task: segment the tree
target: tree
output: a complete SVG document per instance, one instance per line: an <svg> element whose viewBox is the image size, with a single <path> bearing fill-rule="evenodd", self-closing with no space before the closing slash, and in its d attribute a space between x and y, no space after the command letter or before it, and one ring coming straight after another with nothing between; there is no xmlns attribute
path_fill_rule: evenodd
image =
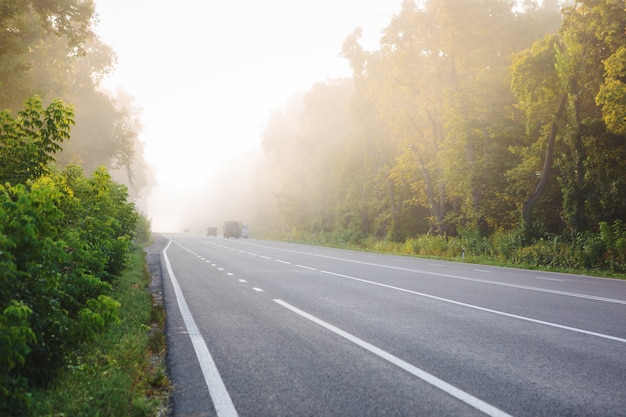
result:
<svg viewBox="0 0 626 417"><path fill-rule="evenodd" d="M91 35L91 27L94 10L93 2L89 0L10 0L4 2L0 10L0 46L0 79L0 106L14 110L18 109L26 98L36 92L43 96L42 91L33 91L33 84L35 80L29 72L32 68L31 53L43 47L41 42L48 34L64 39L65 51L56 58L63 59L80 56L84 53L82 45L86 38Z"/></svg>
<svg viewBox="0 0 626 417"><path fill-rule="evenodd" d="M532 124L539 120L548 139L543 168L537 188L523 204L523 219L531 225L531 211L545 188L553 158L562 195L561 218L573 234L590 228L588 211L599 213L593 206L600 200L606 201L607 195L600 190L604 188L590 185L602 183L601 177L607 173L606 164L602 160L606 147L610 145L598 102L605 104L605 119L611 120L611 109L620 109L602 100L602 85L606 87L605 93L614 91L615 83L605 81L604 61L610 68L614 68L612 59L626 42L626 17L623 5L610 0L602 1L583 1L565 9L563 23L557 35L548 42L538 43L523 57L519 57L513 70L518 72L513 87ZM558 154L553 156L555 144L560 147ZM524 69L529 62L535 62L531 66ZM554 64L541 66L542 62ZM595 218L595 224L603 218Z"/></svg>
<svg viewBox="0 0 626 417"><path fill-rule="evenodd" d="M604 61L604 66L606 78L596 97L596 103L601 107L603 119L609 131L622 135L626 134L626 46L620 46L615 53Z"/></svg>
<svg viewBox="0 0 626 417"><path fill-rule="evenodd" d="M513 13L513 2L500 0L463 2L449 0L431 0L418 7L414 1L406 0L383 33L380 53L365 54L355 41L358 31L344 42L344 55L350 59L357 83L357 90L375 105L377 118L383 122L387 135L381 143L391 161L389 167L390 179L395 182L391 208L392 216L396 216L404 198L422 204L430 210L431 231L441 235L453 233L458 226L480 227L484 233L510 221L506 214L499 217L493 214L512 211L514 204L491 191L506 184L506 171L514 158L507 150L522 129L514 108L515 99L509 88L509 55L528 46L536 34L528 31L529 25L542 35L547 29L542 26L531 26L534 17ZM398 199L399 185L410 182L413 192ZM543 12L540 19L550 21ZM552 11L552 20L559 16Z"/></svg>
<svg viewBox="0 0 626 417"><path fill-rule="evenodd" d="M57 157L58 164L63 167L73 163L81 163L87 172L93 172L101 165L125 171L127 175L119 177L133 188L134 195L138 196L139 190L147 184L144 176L147 169L138 137L141 129L138 119L140 112L128 97L118 94L118 100L102 92L98 84L114 67L117 58L111 48L103 43L93 32L94 9L92 0L30 0L18 2L8 2L0 11L0 22L3 29L0 40L5 42L6 48L0 48L0 106L16 111L26 98L36 94L45 100L60 99L75 106L74 125L72 140Z"/></svg>
<svg viewBox="0 0 626 417"><path fill-rule="evenodd" d="M55 160L54 155L61 150L61 143L69 139L70 126L74 124L73 115L73 110L59 101L54 101L44 110L40 98L34 97L25 102L25 109L20 111L17 119L13 119L8 111L0 112L0 183L8 182L14 184L24 183L28 180L33 180L49 172L49 164Z"/></svg>

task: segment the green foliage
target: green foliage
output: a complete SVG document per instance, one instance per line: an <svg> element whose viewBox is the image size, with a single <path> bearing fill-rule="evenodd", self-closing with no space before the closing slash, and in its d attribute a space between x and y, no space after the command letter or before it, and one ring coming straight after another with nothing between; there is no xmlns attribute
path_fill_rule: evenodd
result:
<svg viewBox="0 0 626 417"><path fill-rule="evenodd" d="M118 320L119 303L110 297L111 286L127 265L128 256L135 233L138 216L133 205L127 202L127 188L112 181L105 168L98 169L90 178L84 177L81 168L72 166L62 173L53 173L49 166L63 139L69 137L72 113L61 102L54 102L44 111L38 98L28 101L18 120L11 119L6 112L0 114L3 124L1 153L6 185L0 185L0 364L0 414L21 415L29 407L30 387L45 385L65 362L67 355L86 341L92 339Z"/></svg>
<svg viewBox="0 0 626 417"><path fill-rule="evenodd" d="M345 40L342 52L353 70L352 84L336 81L320 84L293 101L271 119L263 138L272 177L266 183L278 184L271 218L274 229L297 239L329 244L384 248L399 253L433 256L459 256L464 246L466 255L534 266L621 270L623 262L618 227L626 221L626 124L625 120L626 34L626 11L622 1L602 0L572 2L560 8L559 2L527 3L492 0L463 3L440 0L417 1L405 0L382 33L379 50L367 51L358 43L361 31L357 29ZM513 10L514 4L525 9L523 13Z"/></svg>
<svg viewBox="0 0 626 417"><path fill-rule="evenodd" d="M115 53L94 34L94 25L97 21L93 0L37 0L19 1L2 1L0 12L0 109L10 109L15 112L21 109L25 100L35 94L41 96L44 101L59 99L67 103L73 103L76 110L73 118L76 122L72 132L72 139L56 156L56 164L63 167L71 163L80 163L88 174L102 165L126 171L128 183L133 185L132 192L138 192L147 185L146 172L148 168L143 160L142 145L137 136L142 127L139 121L140 109L130 96L119 92L115 98L105 92L99 85L104 76L113 70L116 60ZM5 173L1 172L5 165L0 163L0 183L4 182ZM27 149L21 146L22 151L36 152L36 148ZM22 166L36 170L38 164ZM25 174L8 168L8 173ZM17 178L13 183L23 178Z"/></svg>
<svg viewBox="0 0 626 417"><path fill-rule="evenodd" d="M94 11L93 1L73 0L37 0L19 1L12 0L3 2L0 11L0 80L0 108L18 108L25 98L35 93L35 83L39 91L46 78L56 78L64 75L65 67L58 68L58 73L53 76L49 74L44 77L42 73L33 74L33 59L38 51L50 49L50 43L45 42L63 40L64 47L57 56L47 62L49 66L62 62L70 61L84 52L82 44L91 34L91 21Z"/></svg>
<svg viewBox="0 0 626 417"><path fill-rule="evenodd" d="M129 256L129 266L118 279L111 295L120 302L119 320L94 337L92 341L83 344L69 356L66 365L46 389L33 389L32 408L23 416L78 416L89 417L108 416L133 417L162 415L164 405L170 388L163 363L155 360L164 352L164 313L161 307L153 310L152 299L146 289L151 279L145 268L145 255L142 248L136 247Z"/></svg>
<svg viewBox="0 0 626 417"><path fill-rule="evenodd" d="M144 213L140 213L137 218L137 225L135 235L135 244L141 247L147 246L152 243L151 220L146 217Z"/></svg>
<svg viewBox="0 0 626 417"><path fill-rule="evenodd" d="M28 382L24 376L17 372L11 372L16 368L24 366L27 357L31 350L30 346L36 342L36 337L29 324L29 318L33 311L27 306L12 299L9 305L0 316L0 410L17 410L27 408L30 404L30 395L27 390Z"/></svg>
<svg viewBox="0 0 626 417"><path fill-rule="evenodd" d="M606 73L606 78L604 84L600 89L596 98L596 102L602 109L602 113L603 119L609 131L619 134L626 134L626 45L619 48L614 54L604 61L604 66Z"/></svg>
<svg viewBox="0 0 626 417"><path fill-rule="evenodd" d="M49 172L49 163L54 161L54 155L61 150L61 143L69 138L70 127L73 123L73 110L59 101L54 101L44 110L40 97L35 97L26 100L25 109L18 112L18 119L13 119L8 111L0 112L0 183L8 182L13 184L24 183L28 180L33 180Z"/></svg>
<svg viewBox="0 0 626 417"><path fill-rule="evenodd" d="M603 244L606 251L604 255L609 264L610 270L613 271L617 270L622 271L626 270L626 228L623 221L617 219L612 226L605 222L600 222L600 235L599 237Z"/></svg>

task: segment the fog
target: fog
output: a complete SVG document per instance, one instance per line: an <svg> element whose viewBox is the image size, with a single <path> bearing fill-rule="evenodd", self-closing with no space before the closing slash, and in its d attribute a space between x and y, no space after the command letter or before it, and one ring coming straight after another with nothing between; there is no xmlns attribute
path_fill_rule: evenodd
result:
<svg viewBox="0 0 626 417"><path fill-rule="evenodd" d="M254 206L259 185L259 170L262 133L271 112L280 107L295 93L307 90L315 82L351 75L348 61L338 56L344 39L358 26L364 28L363 43L376 46L381 30L400 6L401 1L369 0L298 2L271 1L209 2L182 0L175 3L150 0L95 0L99 19L96 32L117 54L116 70L105 80L104 87L114 91L122 89L132 95L143 110L141 140L144 145L144 156L153 170L152 186L144 188L138 204L151 220L155 231L203 230L208 226L219 226L226 220L235 219L254 224Z"/></svg>
<svg viewBox="0 0 626 417"><path fill-rule="evenodd" d="M352 80L354 65L371 51L379 51L382 32L403 10L403 0L322 0L315 2L269 0L264 2L246 0L234 3L184 0L175 3L158 0L96 0L99 22L95 30L117 54L116 70L103 82L104 89L127 92L142 110L140 139L150 178L136 197L138 206L152 221L154 231L203 231L210 226L220 227L226 220L238 220L251 225L251 235L282 217L292 216L290 225L301 224L299 215L306 215L313 227L324 231L330 209L342 211L342 190L352 189L353 208L373 197L375 190L363 188L366 174L373 178L389 175L375 170L402 160L400 154L408 149L401 136L396 136L394 145L382 131L390 126L372 125L374 115L364 116L357 122L350 120L348 86L338 81ZM468 55L467 62L475 62L474 50L490 50L479 30L459 35L460 52ZM474 20L491 17L487 2L467 2L468 8L461 10L450 2L451 18L466 19L475 12ZM340 55L345 41L355 33L356 47L364 56L350 60ZM514 42L501 48L530 47L529 28L522 28ZM492 47L495 61L485 61L486 69L498 64L503 70L509 65L508 52L502 55ZM272 212L276 192L289 190L279 198L287 199L280 215ZM262 142L269 130L270 142L279 143L271 155L264 153ZM294 97L310 101L306 118L299 114L305 103L293 104ZM362 154L361 160L337 157L348 150ZM400 99L385 105L395 120ZM295 113L276 124L271 125L273 114ZM557 2L517 2L536 11L535 4L550 3L556 11ZM354 213L335 214L349 223ZM386 219L379 225L369 225L376 230L386 230ZM454 23L453 31L462 31L467 25ZM506 27L504 37L516 37ZM384 105L388 93L384 93L378 106ZM281 122L293 125L282 132ZM407 165L414 156L402 155ZM484 23L493 31L498 25ZM401 162L396 170L406 169ZM426 3L416 0L418 8ZM313 87L326 84L328 89ZM545 31L557 30L547 25ZM378 155L375 161L367 155Z"/></svg>
<svg viewBox="0 0 626 417"><path fill-rule="evenodd" d="M218 227L218 233L221 232L221 227L225 220L236 220L246 223L257 224L257 202L260 194L267 192L261 185L255 175L260 172L263 161L260 149L244 151L218 163L215 175L207 179L206 183L201 184L188 195L184 189L176 197L176 202L169 207L169 212L180 212L181 218L178 223L171 226L171 230L186 230L194 232L205 232L208 226ZM164 212L162 216L166 217L168 213Z"/></svg>

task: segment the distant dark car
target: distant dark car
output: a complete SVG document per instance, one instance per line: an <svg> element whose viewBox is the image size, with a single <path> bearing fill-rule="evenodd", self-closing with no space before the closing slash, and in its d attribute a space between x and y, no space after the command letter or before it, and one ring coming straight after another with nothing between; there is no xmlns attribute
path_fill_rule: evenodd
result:
<svg viewBox="0 0 626 417"><path fill-rule="evenodd" d="M217 227L209 227L208 226L206 235L209 236L217 236Z"/></svg>
<svg viewBox="0 0 626 417"><path fill-rule="evenodd" d="M225 221L223 228L224 234L224 238L228 238L232 237L237 239L241 237L242 226L241 222L237 221L227 221L226 223Z"/></svg>

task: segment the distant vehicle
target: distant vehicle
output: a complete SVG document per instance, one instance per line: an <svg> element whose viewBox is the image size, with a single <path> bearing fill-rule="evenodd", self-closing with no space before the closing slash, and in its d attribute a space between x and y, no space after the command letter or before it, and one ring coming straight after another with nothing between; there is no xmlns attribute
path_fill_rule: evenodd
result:
<svg viewBox="0 0 626 417"><path fill-rule="evenodd" d="M224 234L224 238L228 238L232 237L237 239L241 237L242 227L242 226L241 222L237 221L228 221L224 223L223 230Z"/></svg>
<svg viewBox="0 0 626 417"><path fill-rule="evenodd" d="M206 235L209 236L217 236L217 227L209 227L208 226Z"/></svg>
<svg viewBox="0 0 626 417"><path fill-rule="evenodd" d="M248 224L243 223L241 227L241 237L247 239L249 236Z"/></svg>

